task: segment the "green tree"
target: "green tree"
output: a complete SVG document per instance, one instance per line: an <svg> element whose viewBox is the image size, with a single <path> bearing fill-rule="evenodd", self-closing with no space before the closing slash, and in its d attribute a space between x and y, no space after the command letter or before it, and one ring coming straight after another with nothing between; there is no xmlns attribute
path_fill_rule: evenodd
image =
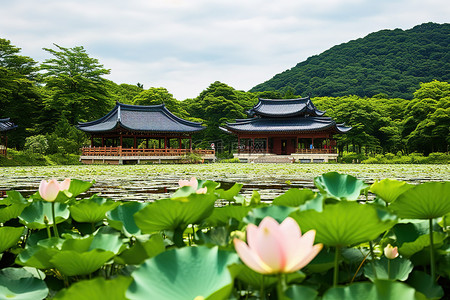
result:
<svg viewBox="0 0 450 300"><path fill-rule="evenodd" d="M181 102L175 99L172 94L169 93L167 89L161 87L157 88L153 87L141 92L133 98L133 105L155 105L164 104L169 111L182 118L187 118L189 115L183 108L181 105Z"/></svg>
<svg viewBox="0 0 450 300"><path fill-rule="evenodd" d="M113 102L110 98L107 88L107 82L102 76L110 73L110 70L104 68L97 59L89 57L85 50L82 46L67 48L54 44L57 49L43 48L54 57L46 60L41 66L43 80L50 94L45 100L46 109L50 115L60 115L54 121L58 120L62 113L65 115L71 124L75 124L79 121L85 121L99 118L114 106ZM54 126L45 126L51 128Z"/></svg>
<svg viewBox="0 0 450 300"><path fill-rule="evenodd" d="M36 86L35 78L37 73L36 61L29 57L20 55L21 49L11 44L10 40L0 39L0 118L10 117L14 123L20 127L8 133L10 146L19 148L23 147L26 137L35 133L34 126L38 116L42 110L42 102L39 90Z"/></svg>

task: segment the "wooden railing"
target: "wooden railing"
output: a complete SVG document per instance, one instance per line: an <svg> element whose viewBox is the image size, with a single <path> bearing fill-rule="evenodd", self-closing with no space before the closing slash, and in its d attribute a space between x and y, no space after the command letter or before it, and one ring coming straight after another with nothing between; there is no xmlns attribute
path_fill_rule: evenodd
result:
<svg viewBox="0 0 450 300"><path fill-rule="evenodd" d="M296 153L303 154L333 154L337 153L336 149L324 148L326 149L318 148L316 149L297 149Z"/></svg>
<svg viewBox="0 0 450 300"><path fill-rule="evenodd" d="M0 156L6 156L7 154L7 149L5 148L0 148Z"/></svg>
<svg viewBox="0 0 450 300"><path fill-rule="evenodd" d="M171 148L163 149L144 149L128 148L124 148L120 147L86 147L82 148L82 155L85 156L182 156L191 153L202 155L215 155L215 150L204 150L196 149L192 150L188 149L169 149Z"/></svg>

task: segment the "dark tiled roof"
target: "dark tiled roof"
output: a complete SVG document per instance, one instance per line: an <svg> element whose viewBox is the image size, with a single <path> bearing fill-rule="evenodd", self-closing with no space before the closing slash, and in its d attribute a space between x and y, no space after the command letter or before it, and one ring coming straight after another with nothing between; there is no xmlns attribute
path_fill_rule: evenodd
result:
<svg viewBox="0 0 450 300"><path fill-rule="evenodd" d="M14 124L14 123L10 121L10 118L3 118L5 119L0 119L0 131L7 131L15 128L18 127L18 126Z"/></svg>
<svg viewBox="0 0 450 300"><path fill-rule="evenodd" d="M258 103L250 110L248 112L249 117L257 115L267 117L289 117L306 115L315 116L323 116L325 112L317 109L312 102L309 97L304 98L288 99L262 99L260 98Z"/></svg>
<svg viewBox="0 0 450 300"><path fill-rule="evenodd" d="M293 132L291 133L331 131L333 133L344 133L350 130L352 127L347 127L342 124L338 124L329 117L307 117L285 118L263 118L255 117L257 118L236 120L236 123L226 123L225 129L230 132L248 132L257 133L280 132Z"/></svg>
<svg viewBox="0 0 450 300"><path fill-rule="evenodd" d="M105 132L112 131L118 128L123 128L132 131L157 132L162 133L192 133L206 129L200 123L187 121L176 116L169 111L164 105L165 104L148 106L130 105L117 103L115 107L105 116L95 121L83 123L78 123L77 128L83 131L92 133L97 132Z"/></svg>

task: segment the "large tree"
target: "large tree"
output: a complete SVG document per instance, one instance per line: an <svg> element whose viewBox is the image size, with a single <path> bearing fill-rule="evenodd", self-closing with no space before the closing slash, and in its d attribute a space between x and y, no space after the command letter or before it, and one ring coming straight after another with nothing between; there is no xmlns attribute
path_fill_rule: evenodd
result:
<svg viewBox="0 0 450 300"><path fill-rule="evenodd" d="M47 121L46 128L51 127L59 119L61 115L65 116L72 125L80 121L92 120L102 116L110 109L114 106L114 102L109 96L107 86L107 82L102 76L110 73L110 69L105 69L101 63L96 59L90 57L82 46L67 48L54 44L57 49L44 48L44 50L53 55L53 58L45 60L41 65L42 77L47 88L50 92L49 96L45 99L46 109L50 116L54 116L52 125Z"/></svg>
<svg viewBox="0 0 450 300"><path fill-rule="evenodd" d="M31 58L20 54L21 49L11 44L10 40L0 39L0 118L10 117L15 124L19 125L18 129L8 133L10 146L20 147L24 146L25 138L34 132L34 124L38 115L42 109L40 97L34 79L37 73L36 62Z"/></svg>

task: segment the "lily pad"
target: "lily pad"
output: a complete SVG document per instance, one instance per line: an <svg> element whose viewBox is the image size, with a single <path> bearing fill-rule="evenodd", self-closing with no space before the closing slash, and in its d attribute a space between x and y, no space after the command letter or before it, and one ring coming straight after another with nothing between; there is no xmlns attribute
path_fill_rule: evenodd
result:
<svg viewBox="0 0 450 300"><path fill-rule="evenodd" d="M332 198L338 200L347 200L352 201L357 200L360 195L362 191L369 186L362 181L350 175L342 174L335 172L330 172L314 178L314 182L317 188L324 194L329 198Z"/></svg>
<svg viewBox="0 0 450 300"><path fill-rule="evenodd" d="M8 197L0 201L0 223L4 223L14 218L17 218L22 212L24 208L30 204L19 192L13 191L7 191Z"/></svg>
<svg viewBox="0 0 450 300"><path fill-rule="evenodd" d="M99 222L106 218L106 212L107 212L117 207L121 203L112 200L96 196L81 200L76 202L69 207L70 212L73 219L78 222L95 223Z"/></svg>
<svg viewBox="0 0 450 300"><path fill-rule="evenodd" d="M431 276L423 272L415 271L411 273L410 277L407 282L409 285L413 287L418 291L422 293L429 299L440 299L444 296L444 292L441 286L432 280Z"/></svg>
<svg viewBox="0 0 450 300"><path fill-rule="evenodd" d="M272 203L274 205L279 205L293 207L297 207L304 204L308 201L314 199L315 195L313 191L308 189L304 189L300 190L301 189L292 188L283 194L275 198Z"/></svg>
<svg viewBox="0 0 450 300"><path fill-rule="evenodd" d="M24 209L19 217L21 222L29 228L32 229L43 229L47 227L44 221L45 216L48 220L48 224L51 225L53 224L52 213L52 203L48 202L40 201L35 201ZM56 224L62 223L68 219L70 215L67 204L58 203L54 203L55 209Z"/></svg>
<svg viewBox="0 0 450 300"><path fill-rule="evenodd" d="M59 251L52 257L50 261L53 265L56 268L64 274L68 276L83 275L89 274L97 270L107 262L114 257L114 253L110 251L106 251L101 249L95 249L88 252L68 251Z"/></svg>
<svg viewBox="0 0 450 300"><path fill-rule="evenodd" d="M377 276L376 279L373 271L373 267L371 263L365 265L364 270L364 275L368 278L373 282L377 279L390 280L396 280L405 281L413 269L413 266L410 260L405 258L400 258L400 257L390 260L383 256L380 260L375 260L374 264ZM390 264L390 267L387 265Z"/></svg>
<svg viewBox="0 0 450 300"><path fill-rule="evenodd" d="M285 295L292 299L313 300L317 299L318 293L318 291L312 288L305 286L296 285L292 285L285 291Z"/></svg>
<svg viewBox="0 0 450 300"><path fill-rule="evenodd" d="M388 218L385 220L380 219L377 208L370 205L364 205L353 202L338 202L340 203L325 205L323 212L318 212L314 210L300 211L293 212L290 216L294 218L299 224L303 233L312 229L316 229L316 234L315 241L330 246L347 246L373 240L381 234L392 227L397 221Z"/></svg>
<svg viewBox="0 0 450 300"><path fill-rule="evenodd" d="M3 226L5 227L0 227L0 253L10 248L16 244L20 239L24 231L24 227L15 227Z"/></svg>
<svg viewBox="0 0 450 300"><path fill-rule="evenodd" d="M234 201L236 196L238 195L243 186L243 184L237 183L235 183L231 188L227 190L222 189L218 189L214 192L216 192L218 196L218 199L222 199L230 201Z"/></svg>
<svg viewBox="0 0 450 300"><path fill-rule="evenodd" d="M229 223L230 219L234 219L240 222L252 209L251 207L247 206L239 206L229 205L222 207L216 207L213 212L204 222L209 226L215 226L226 225Z"/></svg>
<svg viewBox="0 0 450 300"><path fill-rule="evenodd" d="M126 297L132 300L137 299L176 299L180 300L187 299L221 299L227 299L232 289L233 283L233 277L228 270L228 266L239 262L239 257L234 253L220 250L216 247L210 249L203 246L197 247L187 247L168 251L146 261L135 271L131 275L134 279L126 293Z"/></svg>
<svg viewBox="0 0 450 300"><path fill-rule="evenodd" d="M415 219L430 219L444 216L445 214L450 213L450 182L428 182L417 185L411 188L399 195L397 199L389 206L400 218Z"/></svg>
<svg viewBox="0 0 450 300"><path fill-rule="evenodd" d="M386 202L390 203L396 200L398 196L414 186L405 182L391 179L384 179L380 181L375 181L370 187L370 191L374 193Z"/></svg>
<svg viewBox="0 0 450 300"><path fill-rule="evenodd" d="M56 300L78 300L82 299L97 300L102 300L106 299L111 300L126 300L125 293L133 278L130 277L119 276L111 280L100 277L90 280L86 280L74 283L69 288L61 290L53 299Z"/></svg>
<svg viewBox="0 0 450 300"><path fill-rule="evenodd" d="M147 259L155 256L165 251L165 247L163 238L159 234L155 234L150 236L149 240L143 241L137 239L133 245L128 249L124 250L120 255L114 258L115 262L122 264L131 264L138 265L142 263Z"/></svg>
<svg viewBox="0 0 450 300"><path fill-rule="evenodd" d="M37 300L46 298L48 294L48 289L44 281L35 277L29 272L22 268L7 268L0 270L0 299L13 299L24 300L35 299Z"/></svg>

